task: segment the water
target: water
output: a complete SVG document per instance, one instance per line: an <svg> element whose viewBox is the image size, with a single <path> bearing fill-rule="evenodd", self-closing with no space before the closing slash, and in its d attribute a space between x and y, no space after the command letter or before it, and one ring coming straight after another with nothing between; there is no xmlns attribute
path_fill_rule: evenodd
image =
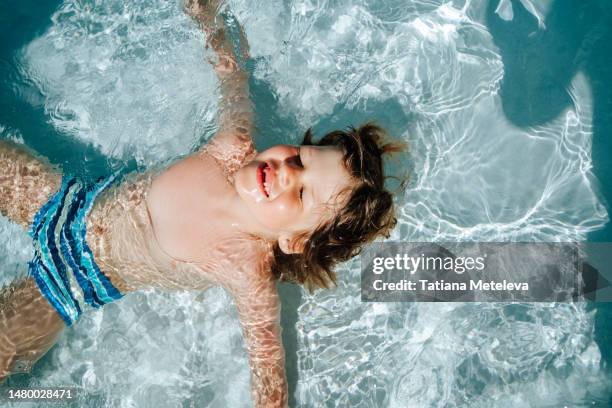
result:
<svg viewBox="0 0 612 408"><path fill-rule="evenodd" d="M235 0L229 4L249 37L252 60L248 62L258 130L256 141L261 148L280 142L297 142L306 128L314 126L316 134L373 118L411 144L410 154L390 166L397 171L412 171L410 187L401 201L400 224L391 238L405 240L565 241L607 236L609 191L609 141L605 137L610 100L605 91L606 53L598 48L609 35L609 10L603 2L541 1L273 1ZM292 405L338 407L515 407L608 406L611 379L604 366L609 356L609 324L600 324L607 309L579 304L360 304L358 260L339 268L339 289L309 295L289 286L282 286L284 332ZM0 127L1 136L23 142L64 167L93 176L120 166L141 168L163 164L190 151L213 134L218 92L213 72L205 62L203 36L175 2L156 1L70 1L24 2L14 11L0 5L2 68ZM237 318L229 297L219 288L200 294L139 293L85 316L34 369L33 374L12 376L8 386L76 384L85 390L76 406L250 406L247 365ZM29 253L27 235L3 218L0 224L3 283L24 272Z"/></svg>

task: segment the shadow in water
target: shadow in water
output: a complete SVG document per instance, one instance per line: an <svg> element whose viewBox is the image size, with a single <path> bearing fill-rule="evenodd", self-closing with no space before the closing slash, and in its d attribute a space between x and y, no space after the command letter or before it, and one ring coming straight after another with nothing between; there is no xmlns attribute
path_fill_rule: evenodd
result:
<svg viewBox="0 0 612 408"><path fill-rule="evenodd" d="M255 131L253 136L257 150L262 151L272 146L280 144L286 144L289 139L296 144L302 141L303 134L303 130L297 125L298 121L292 114L288 112L279 105L278 97L274 92L269 83L256 79L252 74L255 63L255 61L251 60L247 63L247 70L251 72L249 84L251 99L259 102L253 106L254 110L254 123Z"/></svg>
<svg viewBox="0 0 612 408"><path fill-rule="evenodd" d="M518 0L511 0L514 15L512 21L504 21L494 12L499 1L490 1L487 11L487 26L500 52L504 66L504 77L501 84L500 95L506 117L517 126L525 127L543 124L557 117L566 109L572 106L573 102L567 90L574 76L580 71L586 74L590 82L593 99L593 157L594 171L600 183L599 188L607 203L612 203L612 136L609 130L612 125L612 4L603 0L554 0L545 19L545 29L539 28L536 18L526 10ZM589 241L612 241L612 227L609 223L605 228L590 235Z"/></svg>
<svg viewBox="0 0 612 408"><path fill-rule="evenodd" d="M612 92L612 3L605 0L554 0L545 19L545 29L539 28L536 18L523 7L520 1L511 0L514 15L512 21L504 21L494 12L499 1L490 1L487 10L487 25L495 43L499 48L504 66L504 76L500 91L504 111L507 118L517 126L526 127L545 123L557 117L573 103L567 90L573 77L581 71L588 77L593 99L593 141L592 156L595 174L599 182L599 189L610 213L612 200ZM592 303L589 308L597 310L595 321L595 338L602 353L602 367L612 372L612 303ZM612 242L612 227L609 222L606 227L589 235L589 241Z"/></svg>
<svg viewBox="0 0 612 408"><path fill-rule="evenodd" d="M27 146L46 157L53 163L61 166L64 172L81 175L86 178L95 178L108 173L122 164L105 157L98 149L88 144L83 143L72 136L61 133L50 124L48 116L44 109L44 96L33 83L21 75L18 58L21 49L47 29L51 22L50 17L62 2L57 0L24 0L19 2L3 2L0 6L0 85L0 124L19 131ZM131 168L136 167L133 162L126 165Z"/></svg>

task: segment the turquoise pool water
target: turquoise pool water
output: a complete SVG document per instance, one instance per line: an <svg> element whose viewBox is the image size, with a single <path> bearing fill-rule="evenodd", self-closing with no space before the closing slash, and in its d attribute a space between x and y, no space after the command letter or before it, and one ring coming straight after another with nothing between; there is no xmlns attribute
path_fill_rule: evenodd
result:
<svg viewBox="0 0 612 408"><path fill-rule="evenodd" d="M612 241L612 229L607 221L612 199L612 149L609 131L612 121L612 8L607 1L552 0L532 1L270 1L229 1L250 40L252 59L248 64L257 118L257 145L262 148L280 142L297 142L305 129L312 125L317 133L374 118L413 146L410 155L391 165L398 171L413 171L411 186L401 201L400 224L392 238L404 240L577 240ZM508 407L611 406L612 310L609 304L577 305L519 304L360 304L358 261L342 266L339 289L311 296L292 286L282 286L284 340L292 407ZM24 143L64 168L93 178L119 167L135 169L163 164L190 151L213 134L217 93L214 75L204 61L203 36L173 1L33 1L0 5L0 136ZM75 406L249 406L247 362L231 301L220 289L202 294L141 293L87 316L28 374L12 376L4 386L77 385L85 390ZM26 235L5 220L0 220L2 284L24 272L29 253Z"/></svg>

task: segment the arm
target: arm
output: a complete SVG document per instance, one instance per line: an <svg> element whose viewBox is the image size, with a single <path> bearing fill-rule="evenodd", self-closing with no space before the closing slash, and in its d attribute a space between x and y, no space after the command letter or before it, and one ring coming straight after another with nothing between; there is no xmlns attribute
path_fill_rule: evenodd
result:
<svg viewBox="0 0 612 408"><path fill-rule="evenodd" d="M271 277L262 270L246 279L237 282L229 289L234 297L239 316L248 353L251 372L251 385L254 407L259 408L282 408L287 407L288 394L284 363L284 351L281 338L280 315L280 303L275 283Z"/></svg>
<svg viewBox="0 0 612 408"><path fill-rule="evenodd" d="M248 74L239 65L231 41L227 36L224 25L224 18L218 14L221 5L219 0L187 0L186 11L195 19L206 34L206 46L214 51L214 58L208 59L214 68L219 80L221 97L219 105L219 129L209 145L215 152L232 155L236 154L236 149L243 154L248 154L254 150L251 137L252 119L253 115L251 102L249 96ZM248 43L241 26L239 27L241 52L244 58L248 58Z"/></svg>

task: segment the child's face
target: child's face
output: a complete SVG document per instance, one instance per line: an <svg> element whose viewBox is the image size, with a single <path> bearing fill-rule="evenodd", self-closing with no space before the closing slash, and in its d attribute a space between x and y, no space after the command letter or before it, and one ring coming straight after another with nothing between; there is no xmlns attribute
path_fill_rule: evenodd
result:
<svg viewBox="0 0 612 408"><path fill-rule="evenodd" d="M332 147L278 145L261 152L247 165L239 170L235 175L235 187L239 195L257 221L274 233L295 233L307 231L311 232L324 220L332 216L344 205L343 198L337 197L338 193L355 184L343 163L343 152L340 148Z"/></svg>

